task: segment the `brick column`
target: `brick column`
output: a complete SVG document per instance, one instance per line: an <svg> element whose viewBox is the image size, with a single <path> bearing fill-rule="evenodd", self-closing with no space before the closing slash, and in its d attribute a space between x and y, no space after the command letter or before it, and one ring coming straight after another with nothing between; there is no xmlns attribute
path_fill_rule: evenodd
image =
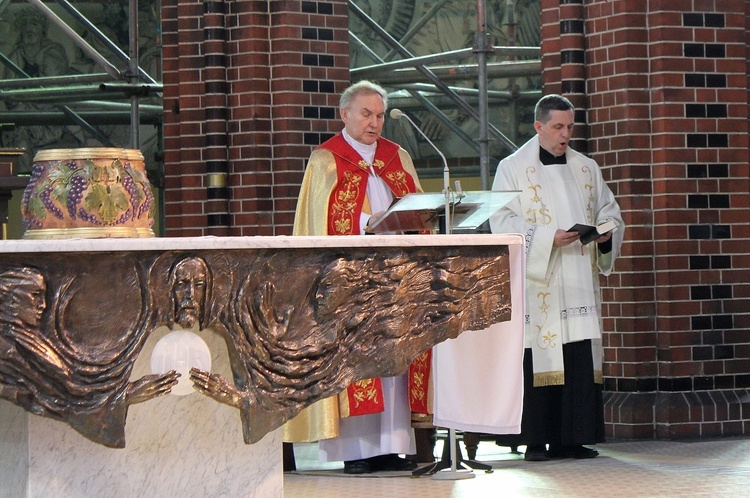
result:
<svg viewBox="0 0 750 498"><path fill-rule="evenodd" d="M562 94L561 58L560 55L562 48L560 28L560 0L540 0L541 45L542 51L541 61L542 69L542 74L543 94L549 94L553 93Z"/></svg>
<svg viewBox="0 0 750 498"><path fill-rule="evenodd" d="M560 39L560 73L561 93L569 99L576 109L574 134L570 144L574 149L584 154L588 153L586 111L587 107L586 94L586 72L583 0L561 0L559 9L560 15L559 27Z"/></svg>
<svg viewBox="0 0 750 498"><path fill-rule="evenodd" d="M348 6L346 0L316 1L268 0L162 0L162 11L164 72L165 144L165 233L170 236L217 235L281 235L290 233L297 196L307 158L314 147L341 128L337 110L338 96L349 83L348 36Z"/></svg>
<svg viewBox="0 0 750 498"><path fill-rule="evenodd" d="M616 265L617 272L603 281L605 337L605 389L609 392L606 406L607 430L609 436L650 438L655 435L654 405L656 401L659 375L656 346L658 338L655 279L656 268L654 255L667 248L655 242L653 194L654 186L653 156L649 61L649 33L642 4L638 9L628 1L593 2L586 9L590 142L591 154L603 168L608 183L617 197L628 226L627 236L620 259Z"/></svg>
<svg viewBox="0 0 750 498"><path fill-rule="evenodd" d="M276 233L290 233L299 189L307 159L312 149L344 127L337 114L339 95L349 84L348 5L346 0L331 1L299 1L272 2L271 57L272 76L270 90L273 100L273 128L272 132L273 178L272 194Z"/></svg>
<svg viewBox="0 0 750 498"><path fill-rule="evenodd" d="M228 125L229 116L228 101L229 83L227 79L227 45L228 31L226 27L228 4L227 0L205 0L204 5L202 54L204 57L203 80L205 94L202 99L205 110L205 121L202 125L205 144L202 154L206 164L206 177L204 181L207 198L205 206L206 218L206 234L218 236L230 234L231 219L229 213L230 190L227 184L230 171L228 159L228 148L229 144Z"/></svg>
<svg viewBox="0 0 750 498"><path fill-rule="evenodd" d="M207 222L204 206L206 199L206 190L203 182L206 168L200 153L205 145L201 125L205 120L205 113L200 100L205 91L201 79L203 60L201 53L203 5L201 1L163 0L162 4L164 135L165 160L164 207L166 236L204 236Z"/></svg>
<svg viewBox="0 0 750 498"><path fill-rule="evenodd" d="M586 3L590 154L602 165L624 211L629 230L617 273L604 281L605 346L608 435L616 437L690 437L746 434L750 432L748 396L750 385L750 318L747 245L750 234L748 155L747 2L715 1L682 4L671 1L601 0Z"/></svg>

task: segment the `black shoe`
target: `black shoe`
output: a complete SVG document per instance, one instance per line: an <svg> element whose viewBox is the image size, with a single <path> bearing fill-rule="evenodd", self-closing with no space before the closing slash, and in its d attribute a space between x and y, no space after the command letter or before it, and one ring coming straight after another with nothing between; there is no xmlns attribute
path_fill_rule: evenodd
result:
<svg viewBox="0 0 750 498"><path fill-rule="evenodd" d="M588 459L597 457L600 454L597 450L579 445L571 447L572 457L576 459Z"/></svg>
<svg viewBox="0 0 750 498"><path fill-rule="evenodd" d="M529 461L549 461L550 457L546 449L545 445L528 445L526 451L524 455L524 460Z"/></svg>
<svg viewBox="0 0 750 498"><path fill-rule="evenodd" d="M372 473L373 471L371 464L365 459L360 459L362 460L344 461L344 473L347 474L354 474L352 475L361 474Z"/></svg>
<svg viewBox="0 0 750 498"><path fill-rule="evenodd" d="M581 445L572 445L556 446L550 445L549 456L554 459L568 458L581 459L587 459L594 458L599 455L597 450L585 447Z"/></svg>
<svg viewBox="0 0 750 498"><path fill-rule="evenodd" d="M416 469L418 465L414 460L400 457L396 454L385 454L367 459L374 471L408 471Z"/></svg>
<svg viewBox="0 0 750 498"><path fill-rule="evenodd" d="M571 447L550 444L548 452L548 456L552 459L557 459L572 458L572 452L570 449Z"/></svg>

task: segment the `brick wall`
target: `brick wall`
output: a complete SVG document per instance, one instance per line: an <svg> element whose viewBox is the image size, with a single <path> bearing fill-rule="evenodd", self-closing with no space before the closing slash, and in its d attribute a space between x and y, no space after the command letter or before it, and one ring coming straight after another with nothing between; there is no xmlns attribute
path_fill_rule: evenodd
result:
<svg viewBox="0 0 750 498"><path fill-rule="evenodd" d="M162 0L164 77L165 141L165 232L167 236L240 235L282 235L290 233L298 191L307 158L313 148L342 127L337 112L338 96L349 83L348 35L348 10L346 1Z"/></svg>
<svg viewBox="0 0 750 498"><path fill-rule="evenodd" d="M750 0L541 0L544 91L567 94L577 106L575 147L595 157L619 201L629 226L622 256L613 275L602 280L604 301L606 413L608 436L620 438L683 437L750 434L750 255L750 174L748 138ZM164 81L166 178L166 235L280 235L290 233L299 185L310 150L342 127L336 109L339 94L348 83L347 1L163 0Z"/></svg>
<svg viewBox="0 0 750 498"><path fill-rule="evenodd" d="M748 160L748 2L725 0L688 1L592 0L577 10L583 14L586 65L585 108L589 154L598 161L623 210L629 229L616 274L602 280L604 291L606 417L608 436L625 438L666 438L750 434L750 285L746 282L750 263L746 248L750 237L750 188ZM545 92L565 92L566 59L560 56L565 47L566 13L583 0L542 0Z"/></svg>

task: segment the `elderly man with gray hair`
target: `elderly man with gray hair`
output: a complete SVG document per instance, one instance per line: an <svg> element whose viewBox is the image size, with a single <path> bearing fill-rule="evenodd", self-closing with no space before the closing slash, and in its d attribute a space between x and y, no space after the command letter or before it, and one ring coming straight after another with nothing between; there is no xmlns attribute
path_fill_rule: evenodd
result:
<svg viewBox="0 0 750 498"><path fill-rule="evenodd" d="M387 94L383 88L369 81L359 81L342 92L339 108L345 129L312 151L303 180L297 206L293 234L298 235L359 235L364 233L370 216L387 210L394 199L410 193L422 191L411 157L403 148L381 136L387 107ZM357 382L339 395L321 401L307 408L285 426L284 439L288 442L319 441L321 461L344 461L344 473L359 474L388 470L413 470L417 463L398 455L415 453L414 431L411 426L412 411L417 411L414 394L418 389L409 389L409 375L381 379L365 379ZM416 373L412 366L411 375Z"/></svg>

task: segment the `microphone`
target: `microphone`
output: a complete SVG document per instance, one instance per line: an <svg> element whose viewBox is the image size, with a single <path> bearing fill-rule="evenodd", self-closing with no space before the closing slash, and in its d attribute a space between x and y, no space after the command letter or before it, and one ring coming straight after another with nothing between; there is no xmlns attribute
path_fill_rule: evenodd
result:
<svg viewBox="0 0 750 498"><path fill-rule="evenodd" d="M412 126L432 147L442 159L444 166L443 174L444 184L444 188L443 192L445 196L445 226L444 233L449 235L451 230L450 225L451 220L450 211L451 190L450 189L450 174L447 160L443 153L440 150L418 126L414 123L410 117L399 109L393 108L390 112L390 117L396 120L404 117Z"/></svg>
<svg viewBox="0 0 750 498"><path fill-rule="evenodd" d="M454 184L455 188L456 195L459 200L459 201L464 198L466 194L463 192L460 180L455 180Z"/></svg>

